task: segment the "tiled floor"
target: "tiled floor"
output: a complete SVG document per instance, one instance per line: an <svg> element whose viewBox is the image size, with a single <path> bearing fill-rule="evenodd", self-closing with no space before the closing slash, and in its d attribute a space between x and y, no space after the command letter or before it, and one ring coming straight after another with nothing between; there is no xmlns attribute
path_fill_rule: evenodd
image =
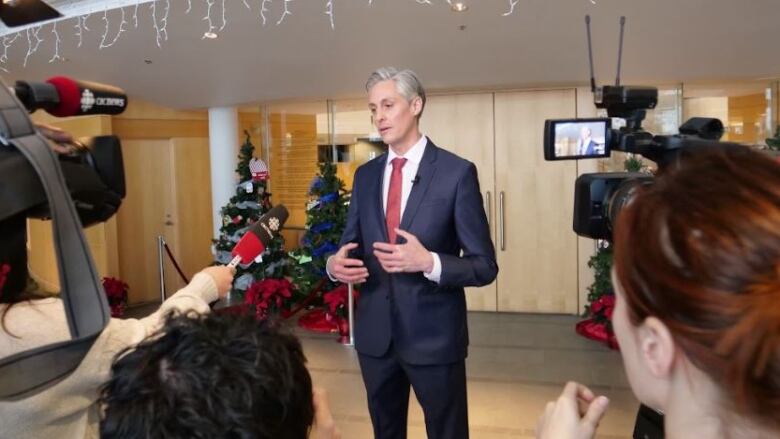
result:
<svg viewBox="0 0 780 439"><path fill-rule="evenodd" d="M599 438L630 438L638 404L629 389L619 354L575 335L573 328L577 317L482 313L470 313L469 320L471 342L467 364L470 434L475 439L533 438L537 418L547 401L556 398L566 380L573 379L588 385L597 393L607 395L611 401L610 408L599 429ZM315 385L327 388L331 407L344 439L371 439L372 432L356 355L353 349L337 344L335 336L309 333L296 328L303 343ZM422 411L412 394L410 403L409 439L426 439Z"/></svg>
<svg viewBox="0 0 780 439"><path fill-rule="evenodd" d="M638 404L629 389L619 353L575 335L574 325L578 320L575 316L477 313L469 313L470 343L467 365L470 435L475 439L508 439L533 438L536 421L546 402L556 398L567 380L576 380L609 397L611 401L609 409L599 428L598 439L630 438ZM315 385L327 389L333 414L345 439L371 439L373 435L356 354L352 348L337 344L335 335L310 333L295 327L294 332L301 338ZM409 439L426 439L422 412L412 393L409 417ZM155 306L130 310L130 316L140 316L154 310Z"/></svg>

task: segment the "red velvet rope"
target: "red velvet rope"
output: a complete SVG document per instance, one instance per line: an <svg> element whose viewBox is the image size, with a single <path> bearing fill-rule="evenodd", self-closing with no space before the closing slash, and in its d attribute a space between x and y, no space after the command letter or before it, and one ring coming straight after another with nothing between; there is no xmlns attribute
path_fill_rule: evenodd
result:
<svg viewBox="0 0 780 439"><path fill-rule="evenodd" d="M170 259L184 283L187 284L189 283L189 280L184 274L178 263L172 253L172 252L165 241L163 241L163 244L166 251Z"/></svg>

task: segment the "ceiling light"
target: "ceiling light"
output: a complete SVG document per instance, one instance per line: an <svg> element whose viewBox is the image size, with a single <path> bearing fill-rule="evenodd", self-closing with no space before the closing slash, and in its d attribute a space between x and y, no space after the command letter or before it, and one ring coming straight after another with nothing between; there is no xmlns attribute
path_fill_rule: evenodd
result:
<svg viewBox="0 0 780 439"><path fill-rule="evenodd" d="M451 4L451 10L454 12L464 12L468 9L468 5L467 5L463 2L455 2Z"/></svg>
<svg viewBox="0 0 780 439"><path fill-rule="evenodd" d="M219 36L215 33L210 31L204 33L204 38L213 39L215 39Z"/></svg>

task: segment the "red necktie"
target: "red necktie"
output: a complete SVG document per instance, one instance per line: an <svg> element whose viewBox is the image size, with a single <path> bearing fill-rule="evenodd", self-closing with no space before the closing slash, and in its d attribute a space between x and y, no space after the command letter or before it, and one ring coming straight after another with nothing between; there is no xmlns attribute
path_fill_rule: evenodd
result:
<svg viewBox="0 0 780 439"><path fill-rule="evenodd" d="M388 191L386 211L386 224L388 233L389 243L394 244L396 240L396 234L395 230L400 224L400 217L402 190L402 168L408 159L397 157L391 161L393 167Z"/></svg>

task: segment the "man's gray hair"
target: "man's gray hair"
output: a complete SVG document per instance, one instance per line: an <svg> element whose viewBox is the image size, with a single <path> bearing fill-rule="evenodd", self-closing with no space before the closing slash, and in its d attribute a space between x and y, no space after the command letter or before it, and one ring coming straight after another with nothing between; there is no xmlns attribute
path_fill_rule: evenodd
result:
<svg viewBox="0 0 780 439"><path fill-rule="evenodd" d="M422 102L422 108L418 118L422 115L422 111L425 107L426 99L425 91L420 81L417 76L412 70L406 69L400 71L394 67L382 67L373 72L369 77L366 83L366 91L369 91L379 82L387 80L393 80L396 86L396 90L410 103L414 98L419 96Z"/></svg>

